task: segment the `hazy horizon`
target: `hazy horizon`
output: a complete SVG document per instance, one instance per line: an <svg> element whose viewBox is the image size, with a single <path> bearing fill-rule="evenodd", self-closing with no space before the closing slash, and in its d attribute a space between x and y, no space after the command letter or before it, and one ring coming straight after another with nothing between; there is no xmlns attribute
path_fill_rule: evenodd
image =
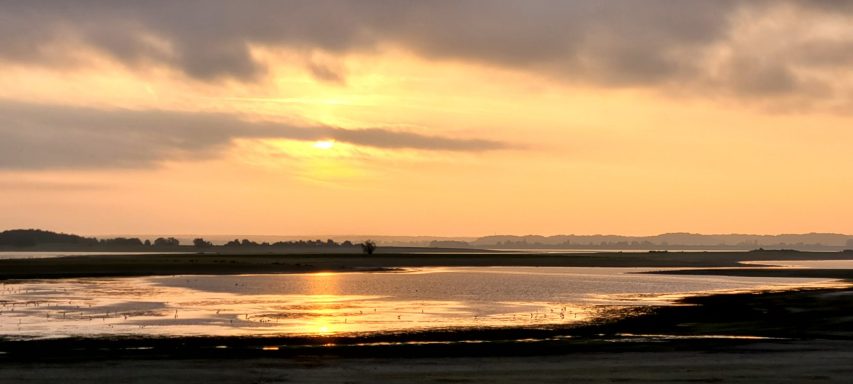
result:
<svg viewBox="0 0 853 384"><path fill-rule="evenodd" d="M474 239L495 236L514 236L518 237L533 236L549 237L568 236L580 236L584 237L603 236L638 237L652 237L666 235L674 235L727 236L758 236L819 235L832 235L853 236L853 235L841 232L821 232L813 231L794 233L739 233L735 232L717 233L707 233L684 231L678 231L643 234L633 234L606 232L602 233L498 233L474 235L446 235L424 234L406 234L392 235L380 233L314 233L304 234L282 233L278 234L270 233L177 233L161 232L139 233L121 233L117 232L93 233L75 232L49 228L13 228L0 228L0 232L8 230L33 229L84 236L97 237L134 236L201 236L220 237L237 236L299 238L305 239L324 236L343 237L349 236L356 237L368 237L372 236L381 237L416 238L467 239Z"/></svg>
<svg viewBox="0 0 853 384"><path fill-rule="evenodd" d="M156 233L142 234L126 233L88 234L53 231L54 232L102 239L123 238L134 238L153 241L158 238L174 237L184 245L191 245L194 239L202 238L216 245L220 245L233 240L247 240L260 243L265 242L327 240L360 242L371 240L387 245L400 245L454 247L454 242L461 242L474 247L496 245L507 242L514 243L528 243L532 245L576 246L585 245L599 247L606 243L616 247L623 246L661 245L666 246L730 246L734 245L751 246L789 246L794 247L811 245L837 247L853 247L853 235L834 233L770 234L707 234L684 232L677 232L648 235L596 234L566 234L548 235L528 234L524 235L496 234L481 236L442 236L416 235L412 236L372 234L321 234L299 235L241 234L202 234ZM0 235L7 233L0 230Z"/></svg>
<svg viewBox="0 0 853 384"><path fill-rule="evenodd" d="M330 236L337 237L368 237L373 236L380 237L425 238L472 239L494 236L515 236L519 237L532 236L552 237L561 236L612 236L635 237L651 237L670 234L684 234L708 236L775 236L821 234L827 234L849 236L853 236L853 234L834 232L775 233L704 233L679 231L677 232L670 232L650 234L595 233L555 233L549 234L527 233L502 233L464 236L460 235L447 235L415 234L389 235L380 233L366 234L343 233L339 234L331 233L309 234L266 234L234 233L211 233L207 234L201 233L113 233L91 234L76 233L80 235L99 237L114 236L161 236L165 235L180 236L206 236L217 237L240 236L267 237L298 238L306 238Z"/></svg>

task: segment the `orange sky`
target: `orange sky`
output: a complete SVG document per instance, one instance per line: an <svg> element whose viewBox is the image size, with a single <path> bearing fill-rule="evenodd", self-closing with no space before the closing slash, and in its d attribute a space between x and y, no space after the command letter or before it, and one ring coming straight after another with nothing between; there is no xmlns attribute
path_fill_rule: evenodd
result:
<svg viewBox="0 0 853 384"><path fill-rule="evenodd" d="M126 12L94 30L71 11L55 10L56 31L38 22L43 15L22 5L3 12L41 26L46 32L0 45L0 229L33 227L86 234L356 234L472 236L496 234L652 234L675 231L731 233L853 232L853 112L852 54L853 10L819 9L797 2L752 3L711 10L720 16L674 26L659 22L678 12L694 17L702 3L685 2L682 9L655 8L623 23L620 9L579 9L544 1L521 7L502 3L486 15L440 4L379 12L367 1L354 13L331 1L322 15L283 30L257 32L223 3L220 15L213 6L207 22L218 28L213 34L239 34L240 55L221 50L230 39L193 33L203 26L181 28ZM331 40L313 27L330 21L365 34L350 41ZM594 22L577 22L566 35L554 34L548 24L591 11ZM375 16L431 20L419 28L377 26ZM210 52L184 44L209 44ZM586 36L573 42L569 32Z"/></svg>

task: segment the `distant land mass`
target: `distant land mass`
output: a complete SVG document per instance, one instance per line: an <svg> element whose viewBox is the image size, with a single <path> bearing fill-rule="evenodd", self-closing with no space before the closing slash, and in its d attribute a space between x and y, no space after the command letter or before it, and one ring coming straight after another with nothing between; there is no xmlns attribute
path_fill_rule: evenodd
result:
<svg viewBox="0 0 853 384"><path fill-rule="evenodd" d="M296 236L212 236L208 237L184 235L174 236L136 236L130 235L96 238L36 229L15 229L0 232L0 251L52 250L59 251L147 251L158 252L208 250L243 251L255 250L272 251L279 249L294 251L300 250L354 252L359 250L361 243L369 239L382 246L446 248L450 249L547 250L723 250L790 249L808 251L827 251L853 249L853 236L833 233L782 234L778 235L668 233L650 236L592 235L519 236L511 235L495 235L476 238L425 236L376 236L354 235L347 238L339 236L320 236L312 240Z"/></svg>
<svg viewBox="0 0 853 384"><path fill-rule="evenodd" d="M221 244L216 244L201 237L197 237L185 242L175 237L157 237L152 239L126 236L107 238L84 237L79 235L60 233L36 229L16 229L0 232L0 251L64 251L87 252L150 252L225 251L246 252L283 250L301 252L308 252L320 250L324 252L343 252L347 253L360 252L363 244L347 241L337 242L330 239L324 240L303 240L268 242L258 242L247 239L234 239Z"/></svg>
<svg viewBox="0 0 853 384"><path fill-rule="evenodd" d="M652 236L588 235L567 235L545 236L532 235L522 236L500 235L482 237L470 242L470 246L504 249L530 249L545 248L568 249L586 249L595 250L599 249L630 250L657 249L668 250L749 250L759 248L808 250L840 250L853 247L853 236L849 235L832 233L783 234L777 235L723 234L667 233Z"/></svg>

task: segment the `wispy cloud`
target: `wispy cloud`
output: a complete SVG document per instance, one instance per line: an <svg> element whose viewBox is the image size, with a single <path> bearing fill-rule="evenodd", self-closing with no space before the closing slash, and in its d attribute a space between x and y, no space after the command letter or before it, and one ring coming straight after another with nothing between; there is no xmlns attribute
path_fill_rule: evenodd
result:
<svg viewBox="0 0 853 384"><path fill-rule="evenodd" d="M0 190L5 191L38 192L53 192L57 193L80 192L86 192L111 189L111 185L101 182L88 182L66 181L28 179L16 174L13 179L0 179Z"/></svg>
<svg viewBox="0 0 853 384"><path fill-rule="evenodd" d="M214 157L229 146L235 138L259 138L305 140L333 139L358 145L391 149L411 149L433 151L484 151L510 148L507 144L497 141L481 139L457 138L375 128L353 130L323 126L300 126L267 122L252 122L228 114L180 112L156 110L108 110L12 102L0 102L0 169L109 168L125 168L150 167L167 160L187 160Z"/></svg>

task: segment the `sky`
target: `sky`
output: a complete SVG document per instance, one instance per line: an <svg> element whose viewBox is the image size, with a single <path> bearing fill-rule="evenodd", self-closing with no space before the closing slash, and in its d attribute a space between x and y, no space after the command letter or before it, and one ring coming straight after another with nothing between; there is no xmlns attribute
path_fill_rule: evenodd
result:
<svg viewBox="0 0 853 384"><path fill-rule="evenodd" d="M628 1L228 1L0 1L0 229L39 228L84 234L217 234L340 235L353 234L475 236L499 234L607 234L648 235L666 232L753 233L853 232L853 1Z"/></svg>

